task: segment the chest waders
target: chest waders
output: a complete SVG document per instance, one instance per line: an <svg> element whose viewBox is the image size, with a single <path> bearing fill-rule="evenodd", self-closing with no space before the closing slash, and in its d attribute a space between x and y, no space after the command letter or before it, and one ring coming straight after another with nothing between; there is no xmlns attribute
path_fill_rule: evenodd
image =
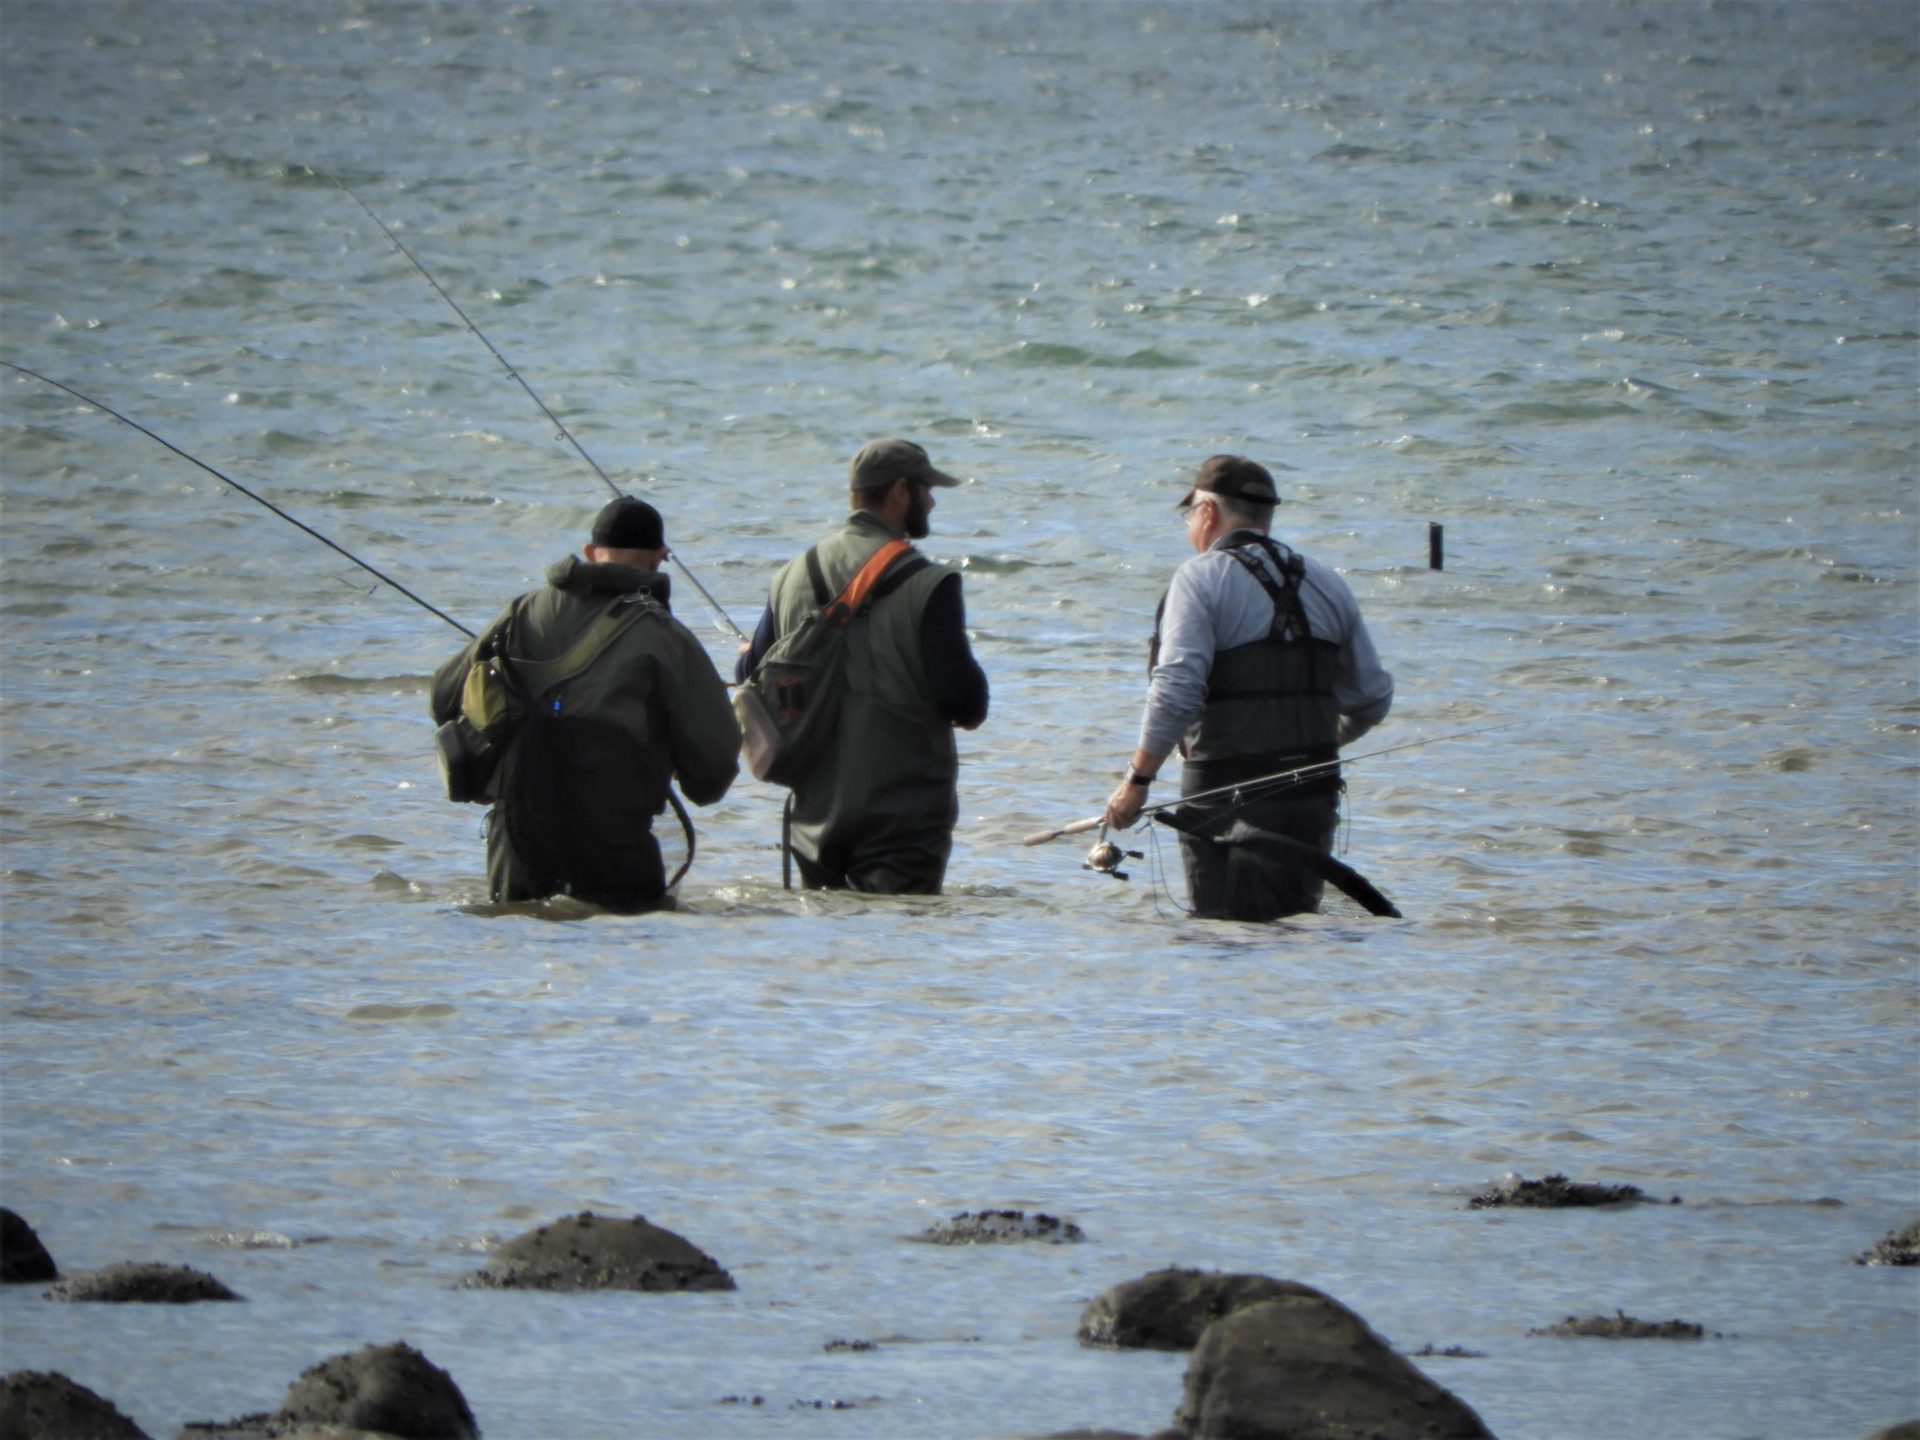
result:
<svg viewBox="0 0 1920 1440"><path fill-rule="evenodd" d="M515 657L511 651L517 611L495 640L491 662L512 694L520 715L500 763L496 800L513 856L516 882L533 896L569 894L616 911L655 908L689 870L696 852L695 832L684 806L669 784L664 793L686 835L687 857L668 880L649 824L609 829L594 823L595 808L582 802L583 791L595 783L595 775L580 773L581 731L594 720L569 706L568 683L588 671L630 627L666 613L644 590L622 595L589 620L557 658L540 662Z"/></svg>
<svg viewBox="0 0 1920 1440"><path fill-rule="evenodd" d="M1313 637L1300 596L1306 566L1299 556L1265 536L1251 536L1230 546L1226 552L1261 586L1275 606L1266 635L1215 654L1202 713L1183 737L1182 794L1226 791L1220 799L1187 804L1163 817L1181 834L1181 850L1195 912L1205 917L1262 920L1318 909L1321 879L1316 866L1302 863L1301 848L1330 851L1342 783L1337 765L1338 710L1330 683L1338 661L1338 645ZM1314 778L1281 793L1240 795L1234 784L1286 769L1325 766ZM1279 578L1251 552L1264 549Z"/></svg>
<svg viewBox="0 0 1920 1440"><path fill-rule="evenodd" d="M941 564L918 564L891 593L870 602L847 626L846 686L835 740L808 774L793 785L790 819L784 823L783 850L793 861L791 883L802 889L847 889L894 894L939 894L957 812L957 755L952 726L940 712L923 666L921 628L929 598L950 572ZM898 538L867 512L855 511L843 528L817 543L817 562L828 593L852 576L883 546ZM775 579L770 601L777 633L786 635L817 609L820 598L803 559L797 556ZM887 581L919 557L910 551L888 572Z"/></svg>

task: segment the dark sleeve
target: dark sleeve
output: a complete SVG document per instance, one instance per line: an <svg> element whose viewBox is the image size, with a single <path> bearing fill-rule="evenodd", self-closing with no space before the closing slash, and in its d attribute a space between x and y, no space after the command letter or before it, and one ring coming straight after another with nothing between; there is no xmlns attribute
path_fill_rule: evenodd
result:
<svg viewBox="0 0 1920 1440"><path fill-rule="evenodd" d="M960 574L950 574L937 585L924 610L921 625L921 650L926 673L941 715L959 728L973 730L987 718L989 703L988 681L973 655L967 635Z"/></svg>
<svg viewBox="0 0 1920 1440"><path fill-rule="evenodd" d="M725 687L702 645L677 622L669 622L667 653L661 664L669 748L672 755L674 772L686 797L699 805L711 805L724 796L738 772L737 758L742 744L740 728Z"/></svg>
<svg viewBox="0 0 1920 1440"><path fill-rule="evenodd" d="M755 630L749 649L740 655L736 663L736 681L745 681L776 638L774 616L770 601L768 606L764 609Z"/></svg>

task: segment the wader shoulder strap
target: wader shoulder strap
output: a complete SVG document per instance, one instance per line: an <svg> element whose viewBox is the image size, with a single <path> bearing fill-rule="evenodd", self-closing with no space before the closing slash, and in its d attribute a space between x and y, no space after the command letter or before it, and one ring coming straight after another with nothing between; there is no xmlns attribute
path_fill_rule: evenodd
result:
<svg viewBox="0 0 1920 1440"><path fill-rule="evenodd" d="M1257 540L1231 547L1227 552L1250 573L1268 594L1275 607L1274 621L1268 635L1282 639L1307 641L1312 638L1299 595L1299 587L1304 574L1304 563L1297 554L1285 552L1269 538L1262 536ZM1248 551L1254 543L1260 544L1273 560L1283 580L1278 582Z"/></svg>

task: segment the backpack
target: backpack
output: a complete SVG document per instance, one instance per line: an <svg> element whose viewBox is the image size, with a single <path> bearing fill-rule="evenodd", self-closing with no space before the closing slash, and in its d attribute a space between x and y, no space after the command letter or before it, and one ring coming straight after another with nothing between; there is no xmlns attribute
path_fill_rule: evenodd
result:
<svg viewBox="0 0 1920 1440"><path fill-rule="evenodd" d="M853 618L932 562L916 554L890 571L893 560L912 549L906 540L894 540L880 547L837 597L830 597L815 547L806 552L805 561L817 608L767 649L752 673L735 691L733 702L743 735L743 755L754 778L792 789L812 774L835 736L846 683L847 627Z"/></svg>
<svg viewBox="0 0 1920 1440"><path fill-rule="evenodd" d="M584 671L633 620L657 604L643 595L623 595L587 623L564 654L550 662L515 661L508 655L514 628L521 615L517 605L504 626L475 654L462 687L460 712L436 732L436 755L450 801L490 804L500 760L519 732L539 693Z"/></svg>

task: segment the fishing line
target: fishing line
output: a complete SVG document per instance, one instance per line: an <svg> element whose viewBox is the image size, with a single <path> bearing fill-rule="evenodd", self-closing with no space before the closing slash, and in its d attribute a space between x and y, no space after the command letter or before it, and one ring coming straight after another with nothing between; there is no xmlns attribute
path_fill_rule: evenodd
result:
<svg viewBox="0 0 1920 1440"><path fill-rule="evenodd" d="M429 285L459 317L467 329L476 336L556 428L560 438L568 442L617 499L622 492L524 378L387 224L343 181L329 173L328 177L366 213Z"/></svg>
<svg viewBox="0 0 1920 1440"><path fill-rule="evenodd" d="M1156 913L1163 916L1167 913L1161 907L1162 898L1178 915L1191 918L1193 911L1177 899L1167 878L1167 867L1163 859L1160 844L1160 828L1149 823L1146 827L1148 844L1151 854L1149 863L1155 901Z"/></svg>
<svg viewBox="0 0 1920 1440"><path fill-rule="evenodd" d="M365 212L420 275L460 318L466 329L477 337L556 429L560 438L567 442L617 498L624 494L565 425L540 397L528 382L377 213L345 182L329 172L319 172L324 174ZM680 570L705 600L726 630L742 643L748 643L748 638L676 553L669 549L668 555L679 563Z"/></svg>
<svg viewBox="0 0 1920 1440"><path fill-rule="evenodd" d="M178 456L190 462L328 547L465 635L472 637L474 632L402 584L254 491L165 439L150 429L68 385L13 362L0 359L1 365L73 396L88 406L107 414L150 438Z"/></svg>
<svg viewBox="0 0 1920 1440"><path fill-rule="evenodd" d="M108 414L201 469L347 559L471 639L475 632L397 581L267 499L139 423L69 385L2 358L1 365L68 394L92 408ZM681 825L687 841L687 856L675 872L668 889L677 886L694 862L697 844L691 819L670 785L666 795Z"/></svg>

